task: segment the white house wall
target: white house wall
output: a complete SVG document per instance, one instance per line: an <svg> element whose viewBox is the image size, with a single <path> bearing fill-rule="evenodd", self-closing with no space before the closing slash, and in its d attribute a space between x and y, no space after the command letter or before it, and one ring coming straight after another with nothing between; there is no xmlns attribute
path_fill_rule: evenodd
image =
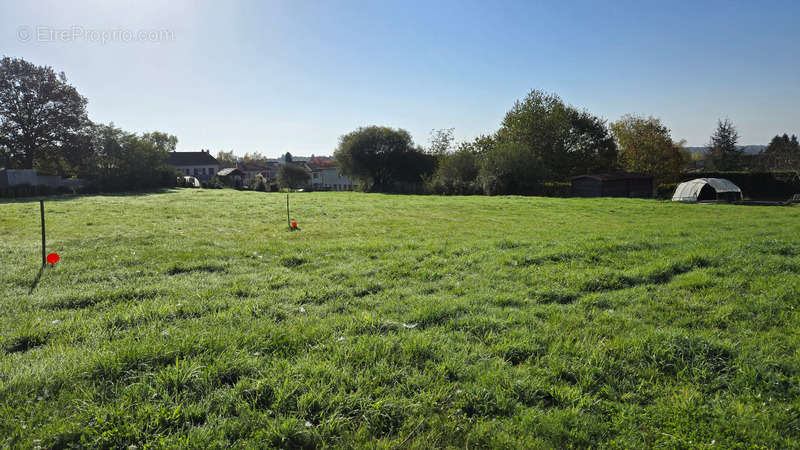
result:
<svg viewBox="0 0 800 450"><path fill-rule="evenodd" d="M312 175L312 185L315 189L330 190L351 190L355 187L355 183L347 177L339 174L337 169L322 169L324 170L315 171Z"/></svg>

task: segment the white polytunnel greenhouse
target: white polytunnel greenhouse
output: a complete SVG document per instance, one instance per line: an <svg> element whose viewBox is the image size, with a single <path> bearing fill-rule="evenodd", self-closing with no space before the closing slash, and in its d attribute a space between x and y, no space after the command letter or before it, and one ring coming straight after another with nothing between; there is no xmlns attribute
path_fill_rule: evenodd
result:
<svg viewBox="0 0 800 450"><path fill-rule="evenodd" d="M729 180L720 178L700 178L688 181L679 184L672 198L673 201L689 202L708 201L737 201L742 199L741 189Z"/></svg>

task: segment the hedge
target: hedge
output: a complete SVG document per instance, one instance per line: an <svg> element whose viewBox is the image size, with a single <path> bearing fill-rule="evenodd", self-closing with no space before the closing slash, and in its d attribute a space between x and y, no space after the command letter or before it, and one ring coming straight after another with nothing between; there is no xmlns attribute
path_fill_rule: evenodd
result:
<svg viewBox="0 0 800 450"><path fill-rule="evenodd" d="M679 183L667 183L665 184L659 184L656 189L655 197L658 199L668 200L671 199Z"/></svg>
<svg viewBox="0 0 800 450"><path fill-rule="evenodd" d="M787 198L795 194L800 193L800 175L796 172L746 172L742 171L720 172L710 172L685 173L681 175L681 181L686 181L698 178L721 178L728 179L739 187L742 191L743 196L750 198Z"/></svg>

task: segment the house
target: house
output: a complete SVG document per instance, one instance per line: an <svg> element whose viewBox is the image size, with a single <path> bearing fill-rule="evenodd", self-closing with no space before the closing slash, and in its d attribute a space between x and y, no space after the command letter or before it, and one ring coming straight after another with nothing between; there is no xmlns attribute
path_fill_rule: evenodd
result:
<svg viewBox="0 0 800 450"><path fill-rule="evenodd" d="M291 163L300 165L299 164L308 162L314 158L312 154L312 157L295 156L291 156L291 161L288 161ZM278 163L282 164L287 162L286 159L286 155L284 154L277 159Z"/></svg>
<svg viewBox="0 0 800 450"><path fill-rule="evenodd" d="M219 170L217 175L224 184L231 186L238 187L244 184L245 175L242 171L237 168L226 168Z"/></svg>
<svg viewBox="0 0 800 450"><path fill-rule="evenodd" d="M278 171L281 163L279 159L268 158L265 160L243 162L239 163L237 168L243 172L244 176L244 183L251 186L259 175L269 182L276 182Z"/></svg>
<svg viewBox="0 0 800 450"><path fill-rule="evenodd" d="M632 173L607 173L605 174L591 174L578 176L570 178L571 184L571 195L578 197L627 197L650 198L653 196L653 177L649 175Z"/></svg>
<svg viewBox="0 0 800 450"><path fill-rule="evenodd" d="M311 187L313 190L334 191L348 191L355 189L356 183L347 177L339 174L338 168L332 158L328 157L315 157L305 164L311 172Z"/></svg>
<svg viewBox="0 0 800 450"><path fill-rule="evenodd" d="M170 152L167 157L166 164L173 167L185 176L192 176L202 181L207 181L218 173L220 169L220 165L216 159L212 156L208 150L204 150L199 152Z"/></svg>

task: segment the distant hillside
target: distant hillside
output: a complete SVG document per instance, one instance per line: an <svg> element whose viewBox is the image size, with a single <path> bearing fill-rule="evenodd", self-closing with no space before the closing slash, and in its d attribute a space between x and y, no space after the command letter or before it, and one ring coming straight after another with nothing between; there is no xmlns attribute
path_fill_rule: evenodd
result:
<svg viewBox="0 0 800 450"><path fill-rule="evenodd" d="M743 150L745 154L757 154L768 147L765 145L745 145L736 147ZM703 154L707 153L708 147L686 147L691 153L695 153L699 152Z"/></svg>

